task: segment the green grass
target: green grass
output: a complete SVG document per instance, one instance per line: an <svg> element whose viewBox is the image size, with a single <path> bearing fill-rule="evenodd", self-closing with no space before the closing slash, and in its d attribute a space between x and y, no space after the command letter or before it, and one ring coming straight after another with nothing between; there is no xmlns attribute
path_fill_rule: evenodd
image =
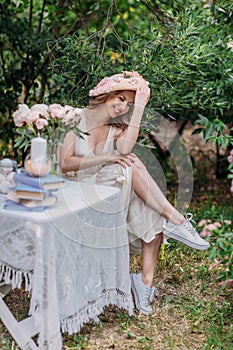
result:
<svg viewBox="0 0 233 350"><path fill-rule="evenodd" d="M99 324L86 324L79 333L71 336L63 335L63 350L82 349L89 349L93 350L114 349L179 350L231 350L233 346L233 290L219 285L220 266L208 258L209 251L197 251L172 240L162 252L155 276L155 283L160 291L160 297L153 301L154 315L146 316L135 313L131 318L126 312L115 307L107 307L101 316ZM219 199L219 203L216 202L216 193L200 191L193 201L191 209L197 221L203 217L215 220L233 219L232 199ZM13 291L6 298L12 304L11 308L19 319L25 316L29 303L29 296L23 291ZM14 350L18 348L2 323L0 323L0 349L5 350L9 349ZM131 269L135 271L140 270L141 256L131 256Z"/></svg>

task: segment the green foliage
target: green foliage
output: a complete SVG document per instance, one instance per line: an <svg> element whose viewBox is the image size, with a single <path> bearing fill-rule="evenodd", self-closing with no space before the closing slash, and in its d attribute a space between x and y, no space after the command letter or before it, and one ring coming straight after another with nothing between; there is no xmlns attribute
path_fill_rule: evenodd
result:
<svg viewBox="0 0 233 350"><path fill-rule="evenodd" d="M2 156L10 154L9 143L13 148L14 138L13 127L14 129L12 114L19 102L34 101L38 101L42 99L47 79L47 74L45 69L48 62L47 57L43 55L47 47L47 41L49 37L49 33L46 28L41 28L41 21L44 14L40 7L42 2L35 2L34 7L29 9L29 5L28 1L2 1L0 7L0 46L1 50L0 65L0 73L1 77L0 86L1 90L0 99L0 122L1 126L0 137L3 141L0 154ZM17 156L17 151L16 149L13 156Z"/></svg>
<svg viewBox="0 0 233 350"><path fill-rule="evenodd" d="M103 33L95 32L89 37L62 38L54 52L54 60L53 67L56 68L57 63L63 66L63 71L56 71L60 79L72 77L76 71L82 74L83 70L78 70L77 62L82 66L80 59L82 56L88 69L84 70L84 77L85 85L78 84L72 87L65 85L69 97L71 92L75 96L86 91L104 76L124 70L138 70L150 83L152 94L150 106L166 116L172 115L176 118L195 121L200 113L211 121L217 118L228 124L232 122L232 113L233 107L232 96L233 90L232 67L233 51L228 46L232 39L225 22L221 22L216 7L213 13L209 8L204 8L197 0L196 5L184 7L180 5L173 15L169 26L162 27L155 20L150 22L150 31L142 31L143 25L139 25L138 29L132 28L123 37L118 35L111 23ZM87 102L82 97L78 102ZM90 79L85 75L90 73ZM232 8L228 10L230 15Z"/></svg>
<svg viewBox="0 0 233 350"><path fill-rule="evenodd" d="M0 147L2 155L13 151L8 146L14 144L12 114L18 103L69 103L80 107L87 104L88 91L104 76L125 70L137 70L150 82L151 96L149 107L166 117L172 116L178 119L194 121L202 116L214 123L218 120L231 128L233 109L232 95L233 91L232 52L233 5L225 0L214 1L211 7L205 7L202 0L189 1L179 0L172 1L124 0L120 2L101 0L97 2L88 1L22 1L10 1L2 0L0 7L0 45L2 53L0 57L0 73L2 78L0 82L0 122L2 127L0 136L3 141ZM211 137L210 133L213 129L213 140L225 143L226 136L221 140L223 128L216 134L214 125L205 132ZM152 126L149 120L145 128Z"/></svg>
<svg viewBox="0 0 233 350"><path fill-rule="evenodd" d="M227 177L227 178L232 180L233 182L233 162L231 162L228 167L229 173Z"/></svg>
<svg viewBox="0 0 233 350"><path fill-rule="evenodd" d="M98 58L97 51L97 41L78 37L75 35L59 40L55 43L51 52L52 57L53 56L57 58L51 62L51 66L52 74L55 84L59 88L50 94L50 98L53 98L55 102L72 103L77 106L81 106L86 105L88 97L88 91L106 74L106 70L109 69L110 75L111 67L111 62L105 55L100 62Z"/></svg>
<svg viewBox="0 0 233 350"><path fill-rule="evenodd" d="M154 314L149 316L141 315L136 312L131 317L125 310L112 306L106 307L99 317L100 322L96 324L95 322L86 324L82 327L81 331L73 335L63 334L63 349L91 349L100 350L112 348L123 349L176 349L231 350L233 337L232 313L233 299L232 288L226 288L218 286L219 264L214 267L215 261L208 259L209 251L198 251L173 240L169 245L165 245L164 260L159 259L159 268L156 272L154 282L160 293L160 297L153 300ZM197 221L203 218L210 218L214 221L218 220L233 219L232 215L233 211L232 205L219 198L219 193L205 192L194 196L198 200L192 205L196 206L195 219ZM16 290L5 297L5 302L10 304L13 313L19 321L28 314L29 303L25 303L24 290ZM18 347L1 322L0 325L0 349L18 349ZM131 271L138 271L140 267L140 257L131 256ZM219 203L212 207L212 203L217 199ZM232 232L232 227L228 232Z"/></svg>
<svg viewBox="0 0 233 350"><path fill-rule="evenodd" d="M212 246L212 247L209 253L209 258L215 261L219 266L219 278L224 281L233 280L233 232L226 232L226 226L224 230L224 228L219 229L215 231L211 238Z"/></svg>
<svg viewBox="0 0 233 350"><path fill-rule="evenodd" d="M209 232L210 236L207 238L211 244L211 247L209 251L209 259L213 261L215 265L218 270L218 278L222 281L233 280L233 219L232 208L228 208L214 205L209 205L202 207L198 214L199 220L208 220L208 222L204 228ZM212 224L216 222L219 224L214 229ZM201 228L198 229L201 231Z"/></svg>
<svg viewBox="0 0 233 350"><path fill-rule="evenodd" d="M199 269L193 270L192 266L187 262L182 263L182 267L178 264L177 276L173 274L170 276L173 282L173 283L180 282L181 276L178 275L180 271L184 272L182 268L190 272L190 279L193 273L201 279L208 279L212 274L214 280L221 285L226 285L233 280L233 206L228 206L223 203L216 205L212 204L212 199L210 194L208 203L198 207L198 210L193 209L197 230L201 235L205 232L204 238L210 242L211 246L209 250L204 252L200 251L196 251L173 240L170 241L168 246L162 246L160 261L160 266L162 270L166 267L167 269L174 268L174 260L179 258L182 262L186 254L186 250L195 257L195 259L200 261ZM204 266L200 263L204 256L205 255L209 260L209 267L205 264Z"/></svg>
<svg viewBox="0 0 233 350"><path fill-rule="evenodd" d="M210 140L214 143L212 144L218 144L218 146L221 146L228 147L233 144L233 136L227 133L227 129L228 129L227 125L221 120L217 118L213 120L210 120L206 117L200 114L198 114L199 119L197 119L194 123L203 126L197 130L196 128L194 133L198 133L203 132L203 137L206 142ZM232 127L229 132L233 131Z"/></svg>

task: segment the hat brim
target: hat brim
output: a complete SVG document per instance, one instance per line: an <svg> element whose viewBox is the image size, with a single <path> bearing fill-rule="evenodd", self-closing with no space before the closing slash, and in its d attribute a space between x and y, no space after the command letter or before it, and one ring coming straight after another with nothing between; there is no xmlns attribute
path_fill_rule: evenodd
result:
<svg viewBox="0 0 233 350"><path fill-rule="evenodd" d="M123 76L119 74L120 75L115 75L109 78L105 78L102 80L100 82L94 89L90 90L89 94L91 97L95 97L103 94L108 93L115 91L120 91L129 90L136 91L139 87L144 86L148 86L149 84L145 79L136 77L123 77Z"/></svg>

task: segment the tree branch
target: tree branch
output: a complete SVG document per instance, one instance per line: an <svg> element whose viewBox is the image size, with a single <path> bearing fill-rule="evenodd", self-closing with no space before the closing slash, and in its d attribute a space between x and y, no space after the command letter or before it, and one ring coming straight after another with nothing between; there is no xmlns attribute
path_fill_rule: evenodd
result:
<svg viewBox="0 0 233 350"><path fill-rule="evenodd" d="M44 15L44 11L46 3L46 0L44 0L43 3L41 12L40 17L38 29L38 33L39 32L41 31L42 23Z"/></svg>
<svg viewBox="0 0 233 350"><path fill-rule="evenodd" d="M32 20L33 6L33 0L30 0L30 4L29 17L29 26L31 29L32 24Z"/></svg>
<svg viewBox="0 0 233 350"><path fill-rule="evenodd" d="M149 11L150 12L156 17L158 21L163 23L164 25L168 25L170 21L173 21L173 18L169 16L165 10L160 6L157 4L155 0L151 1L151 4L149 1L145 0L140 0L140 1Z"/></svg>

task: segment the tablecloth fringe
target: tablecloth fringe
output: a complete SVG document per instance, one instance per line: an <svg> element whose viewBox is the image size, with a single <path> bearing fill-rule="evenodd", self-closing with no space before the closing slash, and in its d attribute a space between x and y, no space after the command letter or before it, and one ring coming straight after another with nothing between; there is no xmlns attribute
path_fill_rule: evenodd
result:
<svg viewBox="0 0 233 350"><path fill-rule="evenodd" d="M19 288L23 287L22 286L23 282L25 283L25 290L27 291L31 291L32 287L32 273L29 271L25 272L25 271L16 270L16 269L6 264L2 263L0 263L0 281L2 280L7 284L8 284L12 285L12 289Z"/></svg>
<svg viewBox="0 0 233 350"><path fill-rule="evenodd" d="M66 332L70 335L79 332L84 324L91 321L98 323L99 319L97 315L100 315L103 311L104 307L111 305L113 305L123 309L127 310L130 316L133 315L133 304L132 299L130 294L127 294L117 289L112 290L104 290L102 294L98 300L95 300L82 310L81 310L76 314L70 317L64 318L61 322L61 330L63 333Z"/></svg>

